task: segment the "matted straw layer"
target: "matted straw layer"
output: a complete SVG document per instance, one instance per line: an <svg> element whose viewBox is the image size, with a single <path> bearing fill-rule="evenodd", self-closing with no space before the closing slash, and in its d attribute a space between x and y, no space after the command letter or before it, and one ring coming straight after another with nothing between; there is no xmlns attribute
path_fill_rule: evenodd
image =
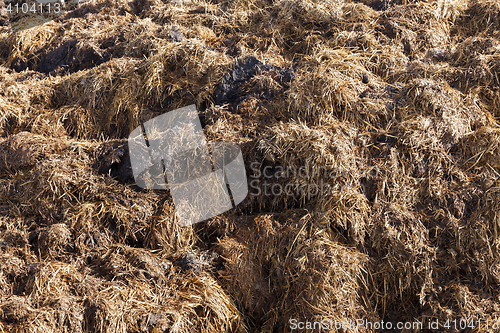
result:
<svg viewBox="0 0 500 333"><path fill-rule="evenodd" d="M474 320L476 332L487 331L485 320L499 319L500 307L500 145L499 19L500 4L495 0L405 1L241 0L236 1L86 0L57 20L13 33L5 10L0 11L0 332L289 332L294 321L346 323L362 319L366 322L424 322L415 332L437 331L428 325L430 321ZM249 197L235 209L193 226L179 227L172 197L168 191L141 190L134 184L126 138L135 127L161 114L195 102L207 141L231 141L241 146L249 182ZM369 332L375 329L363 325L346 327L345 332ZM316 331L336 331L325 327Z"/></svg>

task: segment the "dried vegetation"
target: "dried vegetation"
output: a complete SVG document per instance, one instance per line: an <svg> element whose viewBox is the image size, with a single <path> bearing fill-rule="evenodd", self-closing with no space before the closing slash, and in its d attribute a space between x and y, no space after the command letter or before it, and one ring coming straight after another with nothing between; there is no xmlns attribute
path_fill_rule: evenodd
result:
<svg viewBox="0 0 500 333"><path fill-rule="evenodd" d="M500 80L500 3L495 0L446 0L428 1L238 0L234 1L200 0L91 0L82 2L61 18L27 30L12 32L7 14L0 12L0 332L289 332L289 319L347 321L362 318L372 321L495 320L500 312ZM158 114L196 102L208 140L236 142L242 149L249 179L259 185L237 209L190 227L178 227L172 198L168 192L140 190L133 183L126 140L130 131ZM291 184L292 194L263 192L263 182L283 188ZM348 332L368 332L363 326Z"/></svg>

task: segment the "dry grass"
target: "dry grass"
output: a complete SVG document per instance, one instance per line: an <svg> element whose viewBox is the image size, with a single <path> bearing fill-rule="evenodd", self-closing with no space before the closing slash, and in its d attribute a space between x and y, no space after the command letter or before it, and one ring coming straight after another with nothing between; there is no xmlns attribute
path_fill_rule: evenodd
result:
<svg viewBox="0 0 500 333"><path fill-rule="evenodd" d="M232 1L91 0L81 3L62 18L31 29L14 32L0 14L0 294L0 330L11 332L288 332L289 319L347 321L360 318L393 322L435 319L494 319L499 310L500 240L499 79L499 3L491 0L451 1L288 1L244 0ZM295 194L252 194L236 209L194 226L180 227L169 191L139 190L133 183L126 140L131 130L153 117L193 102L197 105L208 141L235 141L242 149L249 179L282 187L291 184ZM304 167L314 174L297 173ZM363 327L348 332L369 332ZM329 192L316 192L323 185ZM279 178L280 170L290 171Z"/></svg>

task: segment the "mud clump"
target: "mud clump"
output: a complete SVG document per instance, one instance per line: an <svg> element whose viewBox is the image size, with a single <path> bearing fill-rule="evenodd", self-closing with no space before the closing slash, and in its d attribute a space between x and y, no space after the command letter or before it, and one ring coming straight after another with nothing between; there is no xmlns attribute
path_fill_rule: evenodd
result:
<svg viewBox="0 0 500 333"><path fill-rule="evenodd" d="M246 91L245 86L257 75L266 75L271 77L275 81L286 89L294 74L292 70L287 70L271 65L265 65L254 57L249 57L237 62L231 72L224 76L221 83L216 89L214 93L214 99L216 104L221 105L225 103L237 104L253 96L264 99L269 99L274 97L273 92L269 90L258 89L254 92L250 92L243 96L239 95L242 91Z"/></svg>
<svg viewBox="0 0 500 333"><path fill-rule="evenodd" d="M36 68L36 71L47 74L51 74L54 75L58 73L64 74L66 72L74 72L94 67L110 59L110 55L104 50L100 50L97 46L90 44L80 43L75 39L67 42L46 54L45 58L39 62Z"/></svg>

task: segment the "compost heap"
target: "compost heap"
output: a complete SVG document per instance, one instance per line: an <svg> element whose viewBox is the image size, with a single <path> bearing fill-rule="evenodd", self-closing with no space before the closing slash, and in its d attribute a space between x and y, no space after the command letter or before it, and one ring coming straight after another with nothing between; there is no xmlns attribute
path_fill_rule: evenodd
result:
<svg viewBox="0 0 500 333"><path fill-rule="evenodd" d="M14 32L4 9L0 19L0 330L13 332L289 332L291 320L345 322L350 320L420 322L455 320L494 320L500 312L500 128L496 119L500 116L500 1L411 1L263 0L92 0L79 3L63 16L33 28ZM249 185L249 195L237 208L193 226L179 227L170 191L140 189L134 184L127 143L129 132L151 118L196 103L207 140L233 142L242 148ZM345 328L346 332L372 332L364 325ZM290 183L294 193L277 191ZM313 192L321 184L328 192Z"/></svg>

